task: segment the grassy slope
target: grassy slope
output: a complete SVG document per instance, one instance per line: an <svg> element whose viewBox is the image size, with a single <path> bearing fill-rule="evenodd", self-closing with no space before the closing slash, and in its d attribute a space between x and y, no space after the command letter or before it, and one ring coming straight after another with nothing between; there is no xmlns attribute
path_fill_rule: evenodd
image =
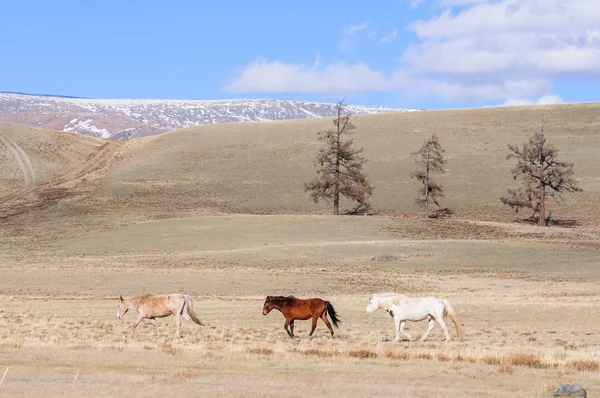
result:
<svg viewBox="0 0 600 398"><path fill-rule="evenodd" d="M73 170L85 164L90 154L94 152L95 148L103 143L103 140L67 133L4 124L0 124L0 134L11 141L23 150L30 160L36 175L35 183L43 182L59 175ZM0 142L0 196L3 196L17 189L23 188L23 173L13 154L6 147L4 143Z"/></svg>
<svg viewBox="0 0 600 398"><path fill-rule="evenodd" d="M107 209L97 206L86 205L86 199L91 197L102 177L104 171L122 146L122 142L109 142L105 140L69 133L0 124L0 235L2 244L35 244L33 237L42 237L49 239L68 231L77 232L77 224L89 227L95 221L82 215L96 215L96 221L111 224L111 220L106 218Z"/></svg>
<svg viewBox="0 0 600 398"><path fill-rule="evenodd" d="M364 146L364 154L369 160L366 169L376 187L372 202L374 207L380 210L406 213L419 211L413 203L418 184L408 176L415 166L411 155L432 132L437 132L446 151L448 162L446 175L438 177L448 192L442 204L451 208L460 216L484 219L504 219L513 217L512 212L501 204L499 198L513 182L509 172L513 162L506 160L507 144L522 142L538 128L545 111L547 138L560 149L562 159L575 161L575 169L585 193L569 197L566 204L555 213L563 217L585 219L588 207L596 203L600 187L600 163L594 159L600 145L599 118L600 104L570 104L554 106L496 108L357 116L353 119L357 127L354 137L357 146ZM227 211L262 213L324 213L330 211L327 204L314 205L303 191L303 184L315 175L314 156L320 144L316 139L316 131L332 126L330 119L200 126L139 140L132 143L122 160L112 165L100 194L106 201L118 196L120 203L143 204L147 211L165 216L193 214L197 208L209 207Z"/></svg>
<svg viewBox="0 0 600 398"><path fill-rule="evenodd" d="M13 214L8 223L18 229L30 227L30 233L43 234L40 226L46 225L56 233L86 231L93 225L111 228L122 223L150 219L184 217L229 212L267 214L282 214L330 213L330 207L327 203L313 204L304 191L302 184L315 176L314 156L320 145L316 138L316 131L332 126L330 119L302 120L203 126L125 142L112 142L71 134L2 125L1 132L20 146L30 159L37 176L33 186L14 201L0 203L0 215ZM448 156L447 174L438 178L448 192L442 203L455 211L457 217L485 220L513 220L514 213L500 203L499 198L513 182L509 172L513 162L505 160L508 143L521 143L539 127L542 116L546 112L547 137L561 150L562 159L575 161L575 170L585 192L569 196L566 203L554 212L557 217L587 222L598 217L588 209L597 207L600 190L600 163L594 160L600 146L599 119L600 104L570 104L557 106L496 108L357 116L353 119L358 128L353 138L369 160L366 169L376 189L371 203L380 211L421 214L413 201L418 184L408 176L415 167L411 155L433 131L438 133ZM23 176L13 156L5 150L0 153L2 197L23 189ZM2 232L11 235L10 228Z"/></svg>

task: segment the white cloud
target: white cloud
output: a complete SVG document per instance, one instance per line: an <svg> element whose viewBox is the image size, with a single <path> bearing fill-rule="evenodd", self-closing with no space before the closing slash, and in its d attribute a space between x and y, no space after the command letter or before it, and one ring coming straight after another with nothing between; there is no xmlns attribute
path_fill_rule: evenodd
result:
<svg viewBox="0 0 600 398"><path fill-rule="evenodd" d="M350 37L361 31L365 30L369 25L368 21L364 21L364 22L354 25L346 27L342 29L343 36L340 42L340 48L344 51L349 50L352 43Z"/></svg>
<svg viewBox="0 0 600 398"><path fill-rule="evenodd" d="M528 99L509 98L501 105L506 106L516 106L529 105L533 105L535 101Z"/></svg>
<svg viewBox="0 0 600 398"><path fill-rule="evenodd" d="M556 94L549 94L541 97L534 101L534 100L523 98L509 98L501 105L506 106L535 105L533 104L542 105L559 104L564 102L560 96Z"/></svg>
<svg viewBox="0 0 600 398"><path fill-rule="evenodd" d="M388 79L380 72L374 71L362 63L350 64L340 63L327 65L320 67L318 59L313 66L291 64L278 61L258 60L248 65L237 78L232 81L224 88L225 92L239 93L256 92L280 93L284 92L330 94L349 94L365 92L387 91Z"/></svg>
<svg viewBox="0 0 600 398"><path fill-rule="evenodd" d="M229 92L268 92L357 93L371 91L397 92L406 97L431 97L448 101L504 101L508 103L554 103L562 101L558 95L551 95L553 83L565 77L584 79L599 79L600 72L600 0L435 0L447 8L431 19L413 22L409 27L419 39L401 53L400 62L387 73L372 69L363 63L352 64L338 63L316 67L279 62L257 61L248 65L226 88ZM344 29L346 37L368 27L368 22ZM398 36L395 29L389 39ZM387 36L380 41L387 41Z"/></svg>
<svg viewBox="0 0 600 398"><path fill-rule="evenodd" d="M380 42L389 42L395 40L397 37L398 32L397 28L394 28L391 33L385 36L383 36L380 40Z"/></svg>
<svg viewBox="0 0 600 398"><path fill-rule="evenodd" d="M343 29L343 33L351 36L367 28L368 26L368 21L365 21L359 24L350 26Z"/></svg>
<svg viewBox="0 0 600 398"><path fill-rule="evenodd" d="M483 3L489 0L429 0L429 2L439 5L443 7L461 7L479 3ZM403 0L407 1L410 7L415 8L419 7L422 4L427 3L427 0Z"/></svg>
<svg viewBox="0 0 600 398"><path fill-rule="evenodd" d="M564 101L559 95L555 94L551 94L540 97L536 102L536 104L560 104L564 102Z"/></svg>
<svg viewBox="0 0 600 398"><path fill-rule="evenodd" d="M447 96L447 84L466 88L465 96L471 99L487 101L511 98L539 98L549 92L553 82L566 76L593 79L600 75L600 0L439 0L440 4L450 7L437 16L428 20L416 22L410 25L420 41L408 47L401 57L402 66L416 77L433 79L432 86L438 86L440 95ZM489 88L485 90L469 90L480 84ZM463 7L457 10L451 7Z"/></svg>
<svg viewBox="0 0 600 398"><path fill-rule="evenodd" d="M399 69L389 75L372 69L363 63L350 64L342 63L330 64L321 66L318 58L312 66L285 63L278 61L258 60L246 66L244 70L224 88L224 92L237 93L264 92L273 93L293 92L298 93L331 94L353 94L369 92L401 92L407 97L417 99L433 96L449 101L470 100L468 99L485 100L491 98L506 98L516 91L526 96L533 96L540 92L546 92L549 86L545 81L531 80L512 80L471 84L461 84L447 80L440 80L424 77L416 77L405 70Z"/></svg>
<svg viewBox="0 0 600 398"><path fill-rule="evenodd" d="M419 72L446 74L483 74L518 70L533 75L543 74L550 78L552 74L567 73L577 73L600 74L600 0L521 0L515 3L511 0L504 0L496 3L484 2L473 6L454 15L448 10L436 18L410 25L421 41L404 53L403 61Z"/></svg>
<svg viewBox="0 0 600 398"><path fill-rule="evenodd" d="M458 7L475 4L480 3L484 3L488 0L439 0L439 4L440 4L447 7Z"/></svg>

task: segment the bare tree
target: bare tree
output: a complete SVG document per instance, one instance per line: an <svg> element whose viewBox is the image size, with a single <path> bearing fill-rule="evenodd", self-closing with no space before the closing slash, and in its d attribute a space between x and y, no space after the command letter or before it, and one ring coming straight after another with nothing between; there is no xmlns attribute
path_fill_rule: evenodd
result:
<svg viewBox="0 0 600 398"><path fill-rule="evenodd" d="M434 172L444 173L444 166L446 162L443 156L444 151L436 134L434 132L432 135L418 151L411 153L415 158L415 163L421 168L415 171L411 174L411 178L415 178L423 184L423 188L419 188L418 192L419 196L416 201L419 204L424 206L424 213L426 218L429 218L429 203L432 202L439 206L438 198L443 197L444 195L442 186L434 182L431 178L431 173Z"/></svg>
<svg viewBox="0 0 600 398"><path fill-rule="evenodd" d="M582 191L578 186L578 181L574 178L573 163L563 162L556 160L559 152L553 145L547 143L544 133L544 120L540 131L535 133L520 147L516 145L509 145L509 154L506 159L517 159L516 166L511 170L514 180L521 178L523 187L515 189L509 189L507 195L502 197L501 201L517 211L522 208L526 208L532 210L532 218L537 218L540 226L547 226L550 216L546 216L546 198L551 197L558 201L562 199L562 194L566 192L575 192Z"/></svg>
<svg viewBox="0 0 600 398"><path fill-rule="evenodd" d="M319 167L318 176L309 183L305 183L305 191L310 192L310 197L317 203L321 199L333 201L333 214L339 215L339 207L340 195L359 203L359 207L368 207L367 198L372 195L373 186L369 184L367 176L362 169L367 160L361 156L363 149L354 149L352 139L343 139L343 135L350 135L356 127L350 121L350 114L344 114L343 100L337 103L337 117L333 119L334 129L318 132L318 139L325 142L325 146L319 150L315 160L315 165Z"/></svg>

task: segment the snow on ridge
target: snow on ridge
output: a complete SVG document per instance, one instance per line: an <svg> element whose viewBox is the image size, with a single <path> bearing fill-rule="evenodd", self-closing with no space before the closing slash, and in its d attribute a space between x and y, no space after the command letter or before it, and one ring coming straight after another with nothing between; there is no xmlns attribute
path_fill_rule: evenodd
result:
<svg viewBox="0 0 600 398"><path fill-rule="evenodd" d="M329 103L293 100L263 99L186 100L156 99L96 99L26 95L22 94L0 93L0 121L12 122L11 115L19 114L18 123L38 126L47 123L52 128L110 139L125 139L156 134L170 130L207 124L330 117L335 115L335 103ZM346 105L346 110L353 114L370 114L417 111L413 109L374 106ZM57 125L56 119L64 120L63 125ZM28 114L31 120L23 119L23 114Z"/></svg>
<svg viewBox="0 0 600 398"><path fill-rule="evenodd" d="M93 120L91 119L87 119L82 121L78 121L78 119L72 119L63 129L63 131L70 132L87 132L92 133L91 135L99 136L102 138L108 139L112 137L112 135L107 129L99 128L92 124Z"/></svg>
<svg viewBox="0 0 600 398"><path fill-rule="evenodd" d="M201 106L228 105L245 105L262 104L280 106L283 104L292 104L298 106L319 106L330 107L336 104L322 102L295 100L283 100L262 98L256 99L235 99L201 100L169 99L95 99L81 98L59 97L48 97L57 102L69 103L80 106L88 106L94 109L101 107L120 107L147 106L171 106L196 108ZM345 105L346 109L359 111L372 110L376 112L392 112L413 111L416 109L398 108L377 106Z"/></svg>

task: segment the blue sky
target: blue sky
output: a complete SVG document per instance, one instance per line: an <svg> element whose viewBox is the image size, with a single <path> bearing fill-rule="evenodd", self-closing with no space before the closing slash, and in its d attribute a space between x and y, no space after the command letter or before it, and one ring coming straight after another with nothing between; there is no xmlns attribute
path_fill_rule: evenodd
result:
<svg viewBox="0 0 600 398"><path fill-rule="evenodd" d="M600 90L600 0L475 0L317 1L290 2L267 0L254 2L232 1L228 2L105 0L101 2L21 0L1 3L0 45L2 57L0 64L0 91L69 95L96 98L156 98L183 99L272 98L335 101L345 96L347 103L420 108L457 108L489 105L597 101Z"/></svg>

